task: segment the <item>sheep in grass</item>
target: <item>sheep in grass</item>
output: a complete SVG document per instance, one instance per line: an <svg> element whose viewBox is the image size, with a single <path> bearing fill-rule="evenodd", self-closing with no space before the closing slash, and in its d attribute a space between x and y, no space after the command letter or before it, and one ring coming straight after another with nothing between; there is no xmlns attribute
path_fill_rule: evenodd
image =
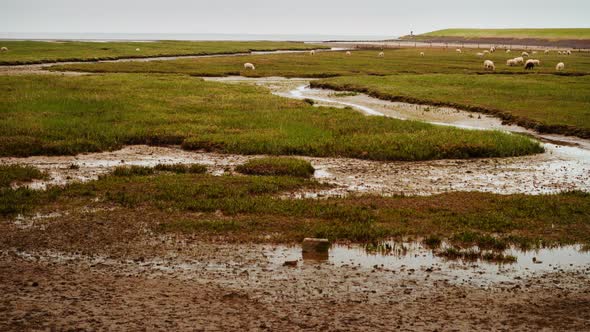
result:
<svg viewBox="0 0 590 332"><path fill-rule="evenodd" d="M384 57L385 53L383 51L379 53L378 56L380 57Z"/></svg>
<svg viewBox="0 0 590 332"><path fill-rule="evenodd" d="M508 49L507 48L506 53L511 53L511 51L512 50Z"/></svg>
<svg viewBox="0 0 590 332"><path fill-rule="evenodd" d="M545 50L544 53L545 54L549 54L550 51L549 50Z"/></svg>
<svg viewBox="0 0 590 332"><path fill-rule="evenodd" d="M315 53L315 50L312 50L308 53L311 55L315 55L316 51Z"/></svg>
<svg viewBox="0 0 590 332"><path fill-rule="evenodd" d="M558 54L561 55L564 53L562 51L558 51Z"/></svg>
<svg viewBox="0 0 590 332"><path fill-rule="evenodd" d="M566 56L567 55L571 55L572 54L571 50L566 50L568 51L565 51Z"/></svg>
<svg viewBox="0 0 590 332"><path fill-rule="evenodd" d="M351 56L349 55L353 54L349 51L347 51L346 54L347 56Z"/></svg>
<svg viewBox="0 0 590 332"><path fill-rule="evenodd" d="M136 48L136 51L139 52L140 50L140 48Z"/></svg>
<svg viewBox="0 0 590 332"><path fill-rule="evenodd" d="M518 63L516 64L523 64L524 62L524 58L522 57L517 57L513 59Z"/></svg>
<svg viewBox="0 0 590 332"><path fill-rule="evenodd" d="M493 62L490 60L485 60L484 63L484 69L486 70L490 70L494 71L495 70L495 66Z"/></svg>
<svg viewBox="0 0 590 332"><path fill-rule="evenodd" d="M6 47L1 47L0 50L0 52L7 52L8 50L8 48Z"/></svg>
<svg viewBox="0 0 590 332"><path fill-rule="evenodd" d="M533 62L535 66L540 66L541 64L540 60L536 59L532 59L531 61Z"/></svg>
<svg viewBox="0 0 590 332"><path fill-rule="evenodd" d="M556 67L556 71L563 71L565 68L565 64L562 62L561 62L557 64Z"/></svg>
<svg viewBox="0 0 590 332"><path fill-rule="evenodd" d="M483 52L484 54L488 54L491 53L487 50L484 50Z"/></svg>
<svg viewBox="0 0 590 332"><path fill-rule="evenodd" d="M462 53L462 50L458 48L456 50L457 53Z"/></svg>
<svg viewBox="0 0 590 332"><path fill-rule="evenodd" d="M532 54L535 55L537 54L537 51L533 51Z"/></svg>
<svg viewBox="0 0 590 332"><path fill-rule="evenodd" d="M245 63L244 65L244 69L249 70L255 70L255 66L251 63Z"/></svg>
<svg viewBox="0 0 590 332"><path fill-rule="evenodd" d="M483 57L484 55L484 53L479 52L475 54L479 57Z"/></svg>
<svg viewBox="0 0 590 332"><path fill-rule="evenodd" d="M514 59L509 59L506 64L508 65L506 66L512 66L510 67L518 65L517 61Z"/></svg>
<svg viewBox="0 0 590 332"><path fill-rule="evenodd" d="M532 60L530 59L526 61L525 66L525 70L530 70L534 69L535 65L535 62Z"/></svg>
<svg viewBox="0 0 590 332"><path fill-rule="evenodd" d="M424 52L420 52L420 56L425 56L425 53Z"/></svg>
<svg viewBox="0 0 590 332"><path fill-rule="evenodd" d="M491 53L493 53L497 50L496 49L495 47L491 47L489 51Z"/></svg>
<svg viewBox="0 0 590 332"><path fill-rule="evenodd" d="M529 53L525 52L522 52L521 56L524 57L529 57Z"/></svg>

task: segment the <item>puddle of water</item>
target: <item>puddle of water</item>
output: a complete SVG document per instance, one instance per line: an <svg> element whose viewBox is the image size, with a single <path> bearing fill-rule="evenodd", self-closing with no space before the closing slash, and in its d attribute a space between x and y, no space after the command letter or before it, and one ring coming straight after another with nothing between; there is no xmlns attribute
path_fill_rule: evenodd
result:
<svg viewBox="0 0 590 332"><path fill-rule="evenodd" d="M458 282L466 282L481 285L505 281L512 281L516 278L525 278L546 273L558 271L590 271L590 253L580 245L571 245L552 248L543 248L525 251L513 247L504 251L503 254L516 257L516 261L512 263L495 263L479 259L475 261L463 260L453 260L437 255L437 249L426 248L421 242L405 242L389 241L384 243L391 249L384 252L369 251L362 245L333 245L328 253L323 257L315 256L310 259L303 255L300 247L279 246L267 251L266 255L273 264L281 265L286 261L296 260L308 264L329 264L338 267L357 267L363 269L378 269L396 273L421 275L435 272L440 278ZM449 247L449 244L443 244L441 248Z"/></svg>

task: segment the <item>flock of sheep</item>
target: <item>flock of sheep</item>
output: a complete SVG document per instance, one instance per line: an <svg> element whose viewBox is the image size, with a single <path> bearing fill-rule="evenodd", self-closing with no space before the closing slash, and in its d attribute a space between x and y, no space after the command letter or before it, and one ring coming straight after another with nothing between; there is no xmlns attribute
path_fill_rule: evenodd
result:
<svg viewBox="0 0 590 332"><path fill-rule="evenodd" d="M536 59L527 59L525 62L525 58L530 56L528 52L524 51L521 54L521 56L506 60L506 65L511 67L525 64L524 65L524 70L530 70L537 66L540 66L541 64L540 60ZM485 70L495 70L495 64L490 60L485 60L483 65ZM476 53L477 56L482 57L486 54L493 53L496 51L496 47L491 47L489 51L480 52ZM565 65L563 62L559 62L556 66L556 71L561 71L565 69ZM571 55L572 53L569 49L564 51L558 51L558 55ZM507 55L512 52L509 48L506 51ZM548 54L551 52L545 49L544 54ZM538 52L536 51L532 51L532 55L536 55ZM461 49L457 49L457 53L462 53Z"/></svg>
<svg viewBox="0 0 590 332"><path fill-rule="evenodd" d="M508 59L506 63L507 66L511 66L524 65L525 70L530 70L537 66L542 65L539 59L527 59L525 62L525 58L530 56L528 52L524 51L520 56L512 59ZM490 60L485 60L483 65L485 70L490 70L494 71L496 68L494 62ZM491 47L490 50L486 50L476 53L476 56L483 57L487 54L493 53L496 51L496 47ZM556 66L556 71L561 71L565 69L565 65L563 62L559 62ZM244 68L248 70L255 70L255 66L251 63L245 63ZM558 51L558 55L571 55L572 53L569 49L564 51ZM378 53L378 57L384 57L385 53L382 51ZM463 53L462 49L457 48L455 53ZM309 55L315 55L315 50L310 50ZM352 55L351 51L347 51L346 54L348 56ZM507 55L512 52L509 48L506 51ZM549 54L550 50L545 50L543 54ZM425 56L425 52L420 52L420 56ZM532 51L533 56L537 54L537 51Z"/></svg>

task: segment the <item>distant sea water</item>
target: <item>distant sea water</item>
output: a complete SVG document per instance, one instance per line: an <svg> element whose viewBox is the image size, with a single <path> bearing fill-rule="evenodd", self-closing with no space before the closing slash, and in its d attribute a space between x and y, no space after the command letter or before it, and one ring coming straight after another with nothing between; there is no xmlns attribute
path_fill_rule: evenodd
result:
<svg viewBox="0 0 590 332"><path fill-rule="evenodd" d="M250 41L255 40L278 41L362 41L396 39L396 36L360 35L330 35L286 34L218 34L214 33L208 34L176 33L6 33L0 32L0 39L27 40L68 40L91 41L145 41L168 40L203 41L223 40L228 41Z"/></svg>

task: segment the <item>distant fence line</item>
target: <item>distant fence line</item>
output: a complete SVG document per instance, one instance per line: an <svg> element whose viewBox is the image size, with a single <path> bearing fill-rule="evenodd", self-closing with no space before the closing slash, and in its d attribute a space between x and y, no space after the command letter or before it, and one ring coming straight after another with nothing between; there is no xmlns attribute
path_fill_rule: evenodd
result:
<svg viewBox="0 0 590 332"><path fill-rule="evenodd" d="M389 49L406 47L425 48L451 48L474 49L489 49L492 47L496 47L497 49L540 50L569 50L581 52L590 52L590 49L549 46L536 46L530 45L508 44L481 43L459 42L430 42L408 41L386 41L384 42L329 42L329 44L336 44L353 48Z"/></svg>

